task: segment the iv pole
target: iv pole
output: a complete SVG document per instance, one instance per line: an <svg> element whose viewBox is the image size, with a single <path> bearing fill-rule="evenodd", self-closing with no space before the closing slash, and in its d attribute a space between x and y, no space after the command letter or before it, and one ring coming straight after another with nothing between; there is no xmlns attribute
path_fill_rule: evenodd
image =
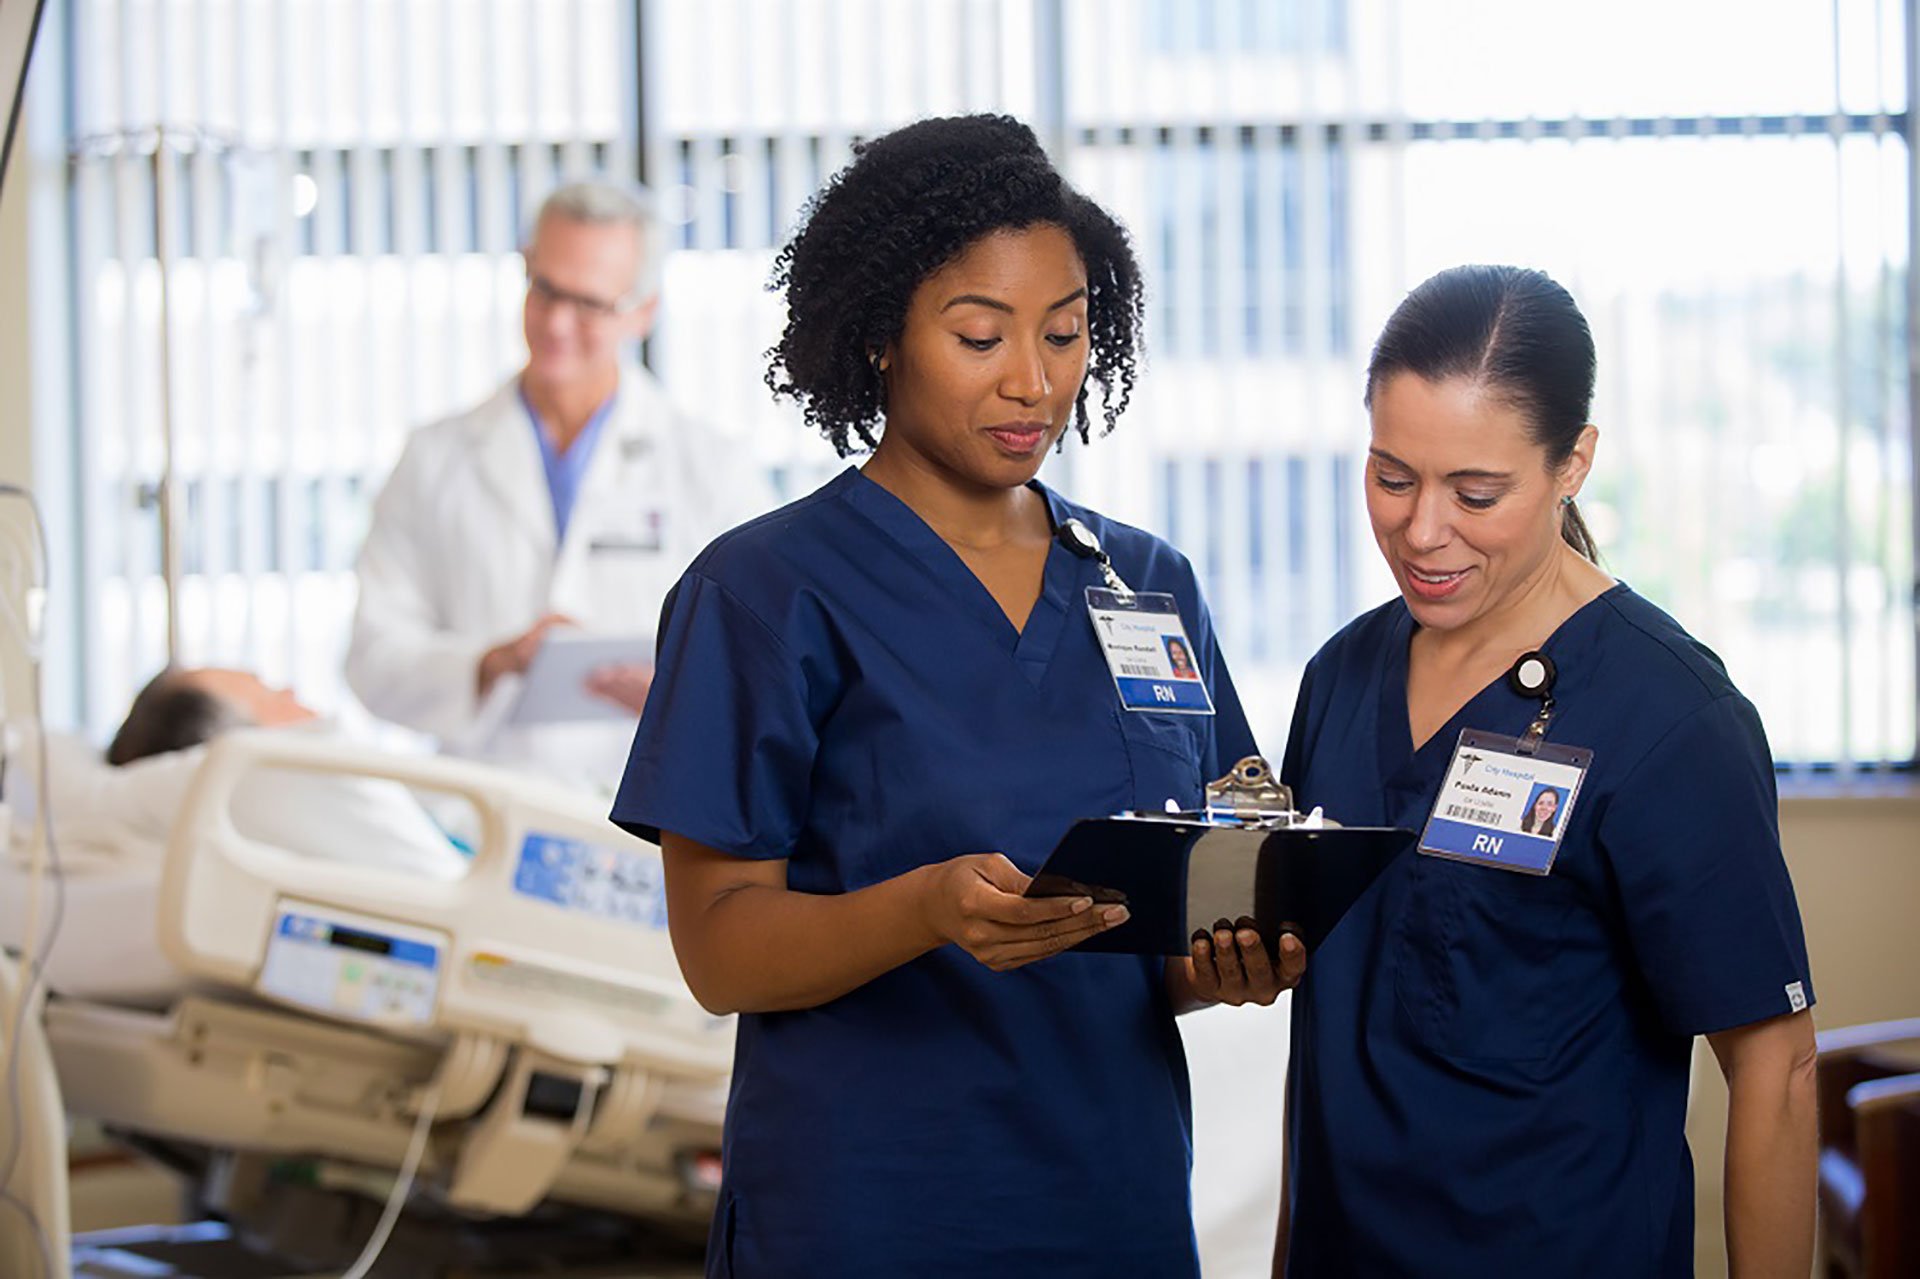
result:
<svg viewBox="0 0 1920 1279"><path fill-rule="evenodd" d="M173 209L176 185L174 158L205 150L218 154L234 149L234 142L204 130L160 125L87 136L74 144L73 160L110 157L132 150L149 154L154 196L152 223L159 292L158 399L161 453L157 482L142 486L137 499L142 507L157 509L161 568L165 602L167 663L174 666L182 660L180 595L184 536L177 471L177 430L174 400L173 317L171 282L173 255Z"/></svg>

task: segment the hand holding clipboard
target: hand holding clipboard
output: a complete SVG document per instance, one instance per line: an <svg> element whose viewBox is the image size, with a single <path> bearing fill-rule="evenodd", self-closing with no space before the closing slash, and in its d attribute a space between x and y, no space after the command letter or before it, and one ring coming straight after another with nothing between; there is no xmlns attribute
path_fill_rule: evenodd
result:
<svg viewBox="0 0 1920 1279"><path fill-rule="evenodd" d="M1286 788L1275 783L1266 762L1253 756L1237 765L1233 773L1208 787L1209 807L1202 812L1140 813L1080 821L1062 839L1025 891L1030 897L1081 896L1129 907L1129 920L1078 945L1077 950L1186 956L1196 932L1212 933L1217 926L1254 927L1277 963L1279 937L1286 932L1297 934L1310 952L1319 946L1353 904L1415 837L1415 832L1396 827L1340 827L1321 823L1295 812Z"/></svg>

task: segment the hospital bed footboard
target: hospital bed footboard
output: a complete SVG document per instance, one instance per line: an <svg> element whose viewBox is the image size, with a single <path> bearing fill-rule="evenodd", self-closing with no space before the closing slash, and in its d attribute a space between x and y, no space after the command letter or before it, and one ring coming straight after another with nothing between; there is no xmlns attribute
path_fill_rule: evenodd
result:
<svg viewBox="0 0 1920 1279"><path fill-rule="evenodd" d="M160 1013L57 1000L47 1011L47 1033L69 1109L123 1129L216 1148L310 1156L389 1169L399 1164L423 1107L434 1114L422 1175L442 1202L477 1213L517 1214L550 1199L685 1223L710 1211L732 1037L731 1020L707 1015L686 990L667 938L659 853L607 823L598 804L555 786L458 761L369 755L327 738L249 731L217 740L195 777L168 848L158 901L159 939L170 960L191 978L195 991ZM383 866L308 857L246 837L233 821L234 798L266 769L391 782L467 802L475 819L470 870L461 878L433 880Z"/></svg>

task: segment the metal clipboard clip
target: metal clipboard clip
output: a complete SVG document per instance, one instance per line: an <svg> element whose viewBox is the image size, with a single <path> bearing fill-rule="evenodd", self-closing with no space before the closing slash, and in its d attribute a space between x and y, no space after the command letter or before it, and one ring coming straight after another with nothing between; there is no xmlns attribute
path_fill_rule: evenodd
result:
<svg viewBox="0 0 1920 1279"><path fill-rule="evenodd" d="M1295 828L1322 829L1338 828L1338 824L1324 817L1318 809L1305 815L1295 810L1291 789L1279 782L1269 762L1255 754L1239 760L1227 774L1205 786L1205 807L1200 810L1171 810L1164 813L1138 812L1130 815L1138 819L1235 827L1245 829L1268 830Z"/></svg>
<svg viewBox="0 0 1920 1279"><path fill-rule="evenodd" d="M1291 825L1299 815L1294 811L1290 788L1279 782L1268 762L1261 756L1249 756L1239 760L1225 776L1205 786L1207 817L1214 821L1229 821L1248 826Z"/></svg>

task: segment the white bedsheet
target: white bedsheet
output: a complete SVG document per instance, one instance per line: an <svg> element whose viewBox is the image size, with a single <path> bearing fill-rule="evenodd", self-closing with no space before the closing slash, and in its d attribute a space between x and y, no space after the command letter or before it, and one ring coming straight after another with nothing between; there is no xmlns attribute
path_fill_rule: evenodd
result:
<svg viewBox="0 0 1920 1279"><path fill-rule="evenodd" d="M70 735L52 734L47 742L50 798L67 888L65 915L48 963L50 986L64 995L132 1003L162 1003L185 988L186 978L167 961L158 944L155 906L168 835L205 750L197 747L112 768L87 742ZM234 799L232 817L240 834L296 854L397 868L438 880L464 875L467 862L406 788L392 781L263 768L250 775ZM19 947L27 924L30 806L18 808L7 856L0 861L0 946ZM33 795L31 776L14 775L8 788L14 797ZM51 905L51 888L43 883L40 902L43 925ZM13 755L17 767L38 762L30 749Z"/></svg>

